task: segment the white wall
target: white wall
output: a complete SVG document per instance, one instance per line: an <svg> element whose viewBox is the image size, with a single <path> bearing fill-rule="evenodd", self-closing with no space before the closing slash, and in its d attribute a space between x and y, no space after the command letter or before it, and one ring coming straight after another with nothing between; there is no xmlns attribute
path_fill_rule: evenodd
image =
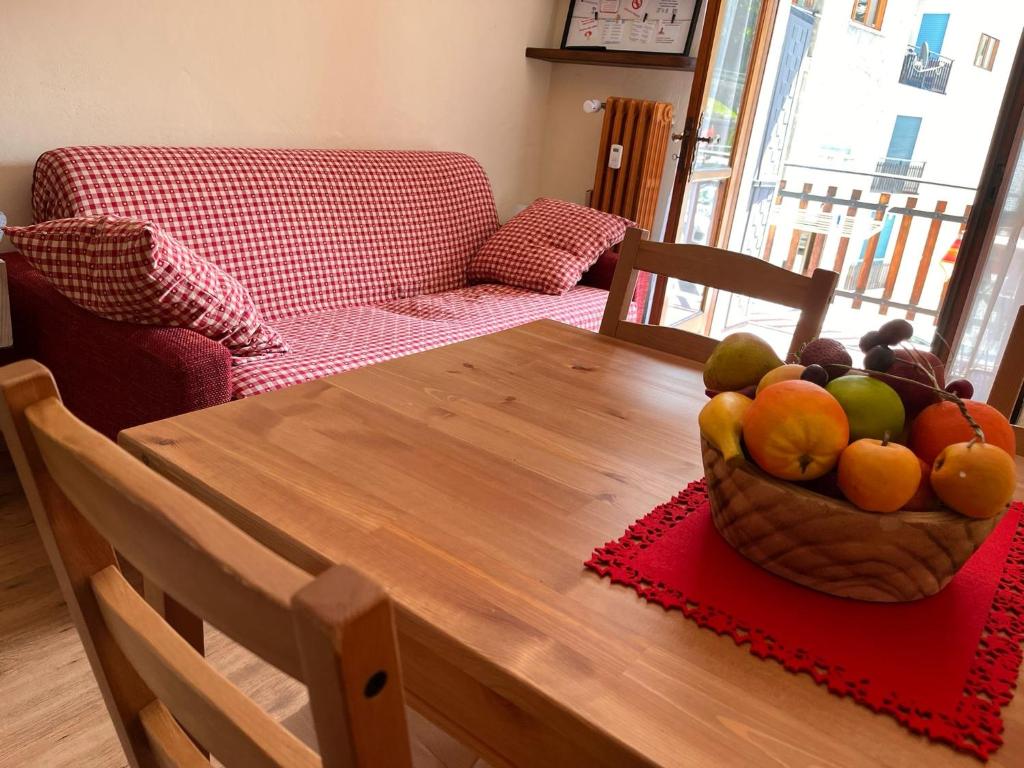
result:
<svg viewBox="0 0 1024 768"><path fill-rule="evenodd" d="M0 207L14 224L31 221L29 197L33 162L43 150L64 145L108 143L443 149L464 151L479 158L490 176L502 218L539 194L551 65L525 59L524 46L549 39L552 20L551 0L436 0L430 3L388 0L365 3L313 0L24 0L4 3L0 19Z"/></svg>

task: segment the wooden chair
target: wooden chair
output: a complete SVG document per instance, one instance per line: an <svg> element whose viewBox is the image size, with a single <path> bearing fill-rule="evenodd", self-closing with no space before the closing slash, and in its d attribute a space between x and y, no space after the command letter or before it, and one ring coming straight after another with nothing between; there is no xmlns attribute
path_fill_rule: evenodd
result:
<svg viewBox="0 0 1024 768"><path fill-rule="evenodd" d="M790 356L797 354L806 343L817 337L838 279L836 272L816 268L809 278L742 254L706 246L660 243L644 240L642 230L630 227L623 241L600 331L600 333L682 356L701 363L705 362L719 342L715 339L675 328L631 322L627 320L631 300L639 271L649 272L800 309L801 313L789 351Z"/></svg>
<svg viewBox="0 0 1024 768"><path fill-rule="evenodd" d="M1012 421L1024 387L1024 305L1018 311L1008 341L991 389L988 403ZM1017 444L1017 453L1024 455L1024 427L1014 424Z"/></svg>
<svg viewBox="0 0 1024 768"><path fill-rule="evenodd" d="M191 496L76 419L62 404L48 370L32 360L0 368L0 423L70 611L130 765L149 767L210 765L205 750L228 766L344 766L348 768L411 765L411 756L392 605L380 587L356 571L339 565L314 578L273 553ZM123 554L179 604L274 666L307 685L319 756L212 668L126 581L116 563L115 550Z"/></svg>

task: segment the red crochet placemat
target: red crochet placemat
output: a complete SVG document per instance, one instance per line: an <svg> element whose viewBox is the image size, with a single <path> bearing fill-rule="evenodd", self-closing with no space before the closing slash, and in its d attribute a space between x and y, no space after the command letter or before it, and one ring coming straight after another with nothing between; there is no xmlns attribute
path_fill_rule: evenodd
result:
<svg viewBox="0 0 1024 768"><path fill-rule="evenodd" d="M875 711L889 714L909 729L985 759L1002 746L1002 708L1012 700L1022 659L1021 643L1024 638L1024 505L1015 503L983 545L942 592L930 598L903 604L868 603L825 595L770 574L735 552L718 534L712 522L703 479L632 525L623 537L595 550L586 566L617 583L632 586L642 598L678 610L701 626L730 636L757 657L775 659L791 672L805 672L836 695L848 696Z"/></svg>

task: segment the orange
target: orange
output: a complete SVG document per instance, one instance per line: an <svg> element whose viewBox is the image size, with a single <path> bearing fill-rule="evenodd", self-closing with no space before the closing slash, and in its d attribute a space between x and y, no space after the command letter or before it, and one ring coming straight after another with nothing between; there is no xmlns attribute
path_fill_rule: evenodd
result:
<svg viewBox="0 0 1024 768"><path fill-rule="evenodd" d="M765 472L785 480L814 480L832 469L849 440L849 424L845 413L835 398L818 385L802 380L788 380L776 383L762 390L748 410L744 419L743 434L745 445L752 458Z"/></svg>
<svg viewBox="0 0 1024 768"><path fill-rule="evenodd" d="M956 404L949 401L944 401L926 407L912 423L910 434L910 447L925 462L932 465L943 449L952 444L972 441L976 436ZM967 411L983 430L986 443L1003 448L1011 456L1015 455L1016 446L1014 432L1006 417L986 403L970 400L964 400Z"/></svg>
<svg viewBox="0 0 1024 768"><path fill-rule="evenodd" d="M1011 500L1016 487L1016 471L1015 460L1002 449L992 444L980 442L962 442L946 447L935 461L931 475L931 481L934 491L945 504L959 513L976 518L990 518L1002 512Z"/></svg>
<svg viewBox="0 0 1024 768"><path fill-rule="evenodd" d="M930 482L931 466L918 458L922 474L920 483L917 490L912 498L903 505L903 509L915 511L924 511L937 509L940 505L940 501L936 496Z"/></svg>
<svg viewBox="0 0 1024 768"><path fill-rule="evenodd" d="M910 449L896 443L865 438L851 443L843 452L839 460L838 473L838 484L845 496L859 508L872 512L888 513L898 511L915 495L921 482L920 461Z"/></svg>

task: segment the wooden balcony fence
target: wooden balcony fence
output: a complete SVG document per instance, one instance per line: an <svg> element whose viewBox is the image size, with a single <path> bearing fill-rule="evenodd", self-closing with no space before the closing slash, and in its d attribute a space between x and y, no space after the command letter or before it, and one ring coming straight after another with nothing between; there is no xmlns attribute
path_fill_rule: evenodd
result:
<svg viewBox="0 0 1024 768"><path fill-rule="evenodd" d="M945 281L937 300L925 301L925 284L930 270L946 253L936 251L943 223L955 223L961 236L971 211L971 205L965 205L961 213L949 212L949 201L938 199L923 205L919 196L909 195L899 203L891 193L880 193L875 200L865 199L865 190L853 188L848 195L840 196L834 184L816 193L813 183L803 183L799 190L787 188L787 180L780 183L773 203L776 214L788 199L798 201L791 236L785 252L775 253L777 228L786 217L774 215L766 233L762 258L782 264L785 268L809 274L820 265L828 238L838 238L833 269L840 274L840 286L835 295L850 299L855 310L866 304L878 306L879 315L887 315L892 310L903 312L910 321L918 315L931 316L935 322L947 288ZM886 254L876 253L886 215L895 215ZM863 259L858 252L851 257L850 244L853 239L855 251L860 250L862 242L853 235L869 216L870 237L863 241ZM915 274L908 296L895 296L901 275L910 270ZM923 226L925 236L920 251L912 254L908 248L912 231L920 235Z"/></svg>

